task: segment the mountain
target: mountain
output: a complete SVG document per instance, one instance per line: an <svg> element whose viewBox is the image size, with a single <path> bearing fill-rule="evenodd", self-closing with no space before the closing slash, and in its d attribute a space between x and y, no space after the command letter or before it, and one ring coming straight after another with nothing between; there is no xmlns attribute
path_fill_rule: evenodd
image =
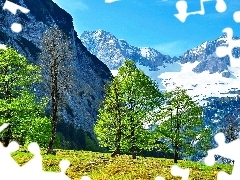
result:
<svg viewBox="0 0 240 180"><path fill-rule="evenodd" d="M112 77L111 73L106 65L93 55L84 47L75 30L74 31L73 20L70 14L69 14L52 1L50 0L12 0L10 1L30 10L30 12L26 14L19 11L14 15L8 10L1 10L0 17L1 28L0 31L0 44L4 44L12 47L18 50L19 53L23 55L31 62L38 64L39 62L37 58L38 53L41 52L39 41L45 31L54 25L57 25L65 34L69 36L74 45L73 49L76 57L73 61L74 67L74 77L76 77L76 81L71 85L77 91L69 92L71 91L65 92L66 100L66 108L61 110L60 115L65 122L72 122L75 127L79 127L93 134L93 126L97 118L97 113L99 105L103 98L104 92L104 84L109 81ZM15 33L9 28L13 22L17 22L23 24L23 30L19 33ZM39 97L47 93L46 92L40 85L36 91ZM1 7L3 7L5 0L0 0Z"/></svg>
<svg viewBox="0 0 240 180"><path fill-rule="evenodd" d="M95 31L86 31L81 34L80 38L87 49L109 67L113 74L116 74L117 70L123 63L124 59L132 59L137 65L141 69L149 76L159 84L160 89L165 90L170 90L177 86L187 89L190 95L191 95L202 104L206 103L206 99L209 97L218 97L235 96L240 93L237 91L240 87L239 81L240 77L239 68L230 67L230 62L228 56L221 58L217 57L215 52L217 46L226 46L226 34L224 34L215 40L203 42L202 44L185 52L180 57L171 57L167 55L164 55L155 49L148 47L135 47L129 44L124 40L118 39L110 33L103 30L97 30ZM239 48L235 48L233 51L233 57L239 57L240 53ZM234 37L234 39L239 39L238 37Z"/></svg>
<svg viewBox="0 0 240 180"><path fill-rule="evenodd" d="M210 75L217 72L221 73L225 70L229 70L227 66L230 66L229 56L226 56L222 58L217 57L215 51L216 51L216 47L223 46L227 46L225 38L226 38L226 34L224 34L217 39L213 41L207 41L196 47L187 51L180 56L179 59L180 62L183 63L191 62L192 63L196 61L200 62L193 70L193 72L200 73L204 71L209 71ZM233 57L239 57L240 53L238 48L234 48L233 51ZM233 39L240 39L237 37L233 37ZM225 73L223 73L223 76L225 76Z"/></svg>
<svg viewBox="0 0 240 180"><path fill-rule="evenodd" d="M123 63L124 59L130 59L137 63L144 66L149 67L150 70L154 71L158 70L158 66L164 66L164 64L173 62L178 59L176 57L172 58L167 55L163 55L155 49L146 47L147 48L140 48L129 45L126 41L121 39L117 39L115 36L110 33L103 30L99 30L95 31L85 31L81 34L80 38L83 43L88 50L93 54L98 57L101 61L107 65L110 70L115 70L119 68Z"/></svg>

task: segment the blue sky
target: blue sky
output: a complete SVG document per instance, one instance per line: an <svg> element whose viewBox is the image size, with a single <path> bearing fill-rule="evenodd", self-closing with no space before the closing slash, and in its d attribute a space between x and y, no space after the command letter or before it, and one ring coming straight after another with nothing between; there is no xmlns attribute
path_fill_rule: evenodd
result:
<svg viewBox="0 0 240 180"><path fill-rule="evenodd" d="M75 28L79 35L85 31L92 31L100 29L110 32L118 38L120 39L124 39L130 44L139 47L152 47L164 54L168 54L171 56L179 56L187 50L196 46L208 40L214 40L222 35L222 30L227 27L232 27L235 36L240 36L240 23L236 23L233 19L233 13L240 10L240 0L225 0L228 9L222 13L218 13L215 8L216 0L204 2L205 11L205 15L192 15L188 16L184 24L173 15L177 13L176 4L177 0L121 0L106 4L104 0L54 0L58 5L72 15ZM187 0L188 6L188 12L200 11L200 0Z"/></svg>

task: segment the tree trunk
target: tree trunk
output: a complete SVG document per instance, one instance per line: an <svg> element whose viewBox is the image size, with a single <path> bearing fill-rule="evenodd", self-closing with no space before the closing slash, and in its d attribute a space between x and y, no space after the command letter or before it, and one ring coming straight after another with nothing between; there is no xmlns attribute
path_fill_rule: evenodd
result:
<svg viewBox="0 0 240 180"><path fill-rule="evenodd" d="M52 68L52 90L51 94L52 102L52 118L51 122L52 126L52 135L49 142L49 146L48 149L47 154L55 154L54 149L53 151L54 142L56 138L56 133L57 119L58 103L59 98L57 86L57 73L56 60Z"/></svg>
<svg viewBox="0 0 240 180"><path fill-rule="evenodd" d="M116 117L117 123L117 127L116 142L117 146L115 150L111 155L111 157L115 157L118 154L120 154L120 150L121 144L120 146L122 132L121 129L121 124L120 109L118 95L116 84L114 86L114 90L116 98L115 101L116 99L116 105L117 113Z"/></svg>
<svg viewBox="0 0 240 180"><path fill-rule="evenodd" d="M132 159L136 159L136 155L135 146L132 146Z"/></svg>
<svg viewBox="0 0 240 180"><path fill-rule="evenodd" d="M54 142L56 138L56 134L57 118L57 110L56 105L54 105L52 115L52 123L51 121L52 127L52 131L51 133L52 135L50 139L48 149L47 154L54 154L55 152L53 150Z"/></svg>
<svg viewBox="0 0 240 180"><path fill-rule="evenodd" d="M117 136L116 143L117 141L117 146L115 150L111 155L111 157L114 157L118 154L120 154L120 148L121 134L121 127L119 127L117 131Z"/></svg>
<svg viewBox="0 0 240 180"><path fill-rule="evenodd" d="M175 147L174 154L174 163L179 163L177 162L178 158L178 154L177 147Z"/></svg>
<svg viewBox="0 0 240 180"><path fill-rule="evenodd" d="M4 134L3 137L2 141L3 139L3 146L6 147L8 146L12 137L11 126L11 122L7 128L7 130ZM8 80L5 85L6 90L5 95L6 93L6 99L9 100L9 104L11 103L12 99L12 95L10 91L9 84ZM9 111L6 115L6 119L11 119L11 115Z"/></svg>
<svg viewBox="0 0 240 180"><path fill-rule="evenodd" d="M3 146L6 147L9 145L11 138L11 136L12 132L11 134L10 123L8 127L7 126L7 131L8 132L4 133L3 142Z"/></svg>
<svg viewBox="0 0 240 180"><path fill-rule="evenodd" d="M136 142L135 137L135 128L133 123L134 123L132 120L134 118L131 117L131 123L132 121L131 128L131 147L132 159L136 159L136 147L135 142L136 144L135 140Z"/></svg>
<svg viewBox="0 0 240 180"><path fill-rule="evenodd" d="M111 155L111 157L114 157L118 154L120 154L120 143L119 143L115 150Z"/></svg>
<svg viewBox="0 0 240 180"><path fill-rule="evenodd" d="M131 147L132 159L136 159L136 149L135 142L134 131L135 130L131 129L131 136L132 146Z"/></svg>
<svg viewBox="0 0 240 180"><path fill-rule="evenodd" d="M132 159L136 159L136 145L135 130L135 124L134 119L132 115L130 115L130 124L131 122L130 127L130 131L131 145L131 149ZM130 112L133 112L134 110L134 105L131 98L130 100L129 98L130 106ZM130 97L132 97L131 94Z"/></svg>
<svg viewBox="0 0 240 180"><path fill-rule="evenodd" d="M174 145L174 163L177 163L178 158L179 144L179 138L180 124L178 117L178 113L179 109L177 106L177 112L176 113L177 117L176 122L176 137Z"/></svg>

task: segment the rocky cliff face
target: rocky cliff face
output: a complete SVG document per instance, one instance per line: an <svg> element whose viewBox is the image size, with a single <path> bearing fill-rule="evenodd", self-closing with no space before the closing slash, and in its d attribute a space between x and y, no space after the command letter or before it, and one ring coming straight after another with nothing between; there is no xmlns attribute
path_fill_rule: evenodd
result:
<svg viewBox="0 0 240 180"><path fill-rule="evenodd" d="M73 122L76 126L81 127L85 130L91 133L93 132L93 126L97 118L97 111L104 94L104 84L111 79L112 76L107 66L100 61L93 55L89 53L78 38L72 22L72 17L66 12L50 0L12 0L10 1L30 10L31 11L27 14L18 11L16 15L7 10L1 10L0 17L1 28L0 31L0 44L4 44L12 47L18 50L19 53L23 55L31 62L38 64L39 62L37 59L38 55L41 51L39 44L39 41L43 34L47 29L55 24L67 35L69 36L74 45L74 53L77 57L73 60L74 68L74 77L76 79L72 85L76 91L65 91L66 101L66 108L61 111L60 114L66 122ZM17 22L23 24L23 30L19 33L13 33L10 27L13 22ZM36 91L39 96L46 94L40 85ZM0 0L1 7L3 7L5 0Z"/></svg>

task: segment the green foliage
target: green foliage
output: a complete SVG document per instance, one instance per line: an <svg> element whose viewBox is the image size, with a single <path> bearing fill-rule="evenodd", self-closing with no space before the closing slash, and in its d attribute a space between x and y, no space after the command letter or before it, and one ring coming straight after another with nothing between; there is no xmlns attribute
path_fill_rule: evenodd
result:
<svg viewBox="0 0 240 180"><path fill-rule="evenodd" d="M83 149L87 150L94 151L99 151L100 149L96 141L92 138L85 132L84 134L85 144L85 148Z"/></svg>
<svg viewBox="0 0 240 180"><path fill-rule="evenodd" d="M77 150L81 149L82 150L101 151L101 149L98 145L98 144L94 138L92 138L90 134L86 132L81 128L77 128L71 123L64 122L62 119L57 123L57 138L55 144L55 148L60 149L58 148L65 149L72 149Z"/></svg>
<svg viewBox="0 0 240 180"><path fill-rule="evenodd" d="M159 146L160 150L174 152L175 154L179 154L183 156L187 156L194 155L202 150L202 151L206 151L210 146L210 129L203 126L202 109L195 103L191 97L187 95L186 90L181 89L177 88L170 92L165 92L165 106L161 109L157 115L158 119L160 119L159 125L156 130L159 134Z"/></svg>
<svg viewBox="0 0 240 180"><path fill-rule="evenodd" d="M99 111L98 120L94 129L100 144L103 147L107 147L111 150L116 149L120 142L121 151L126 152L131 152L135 154L144 149L151 149L155 142L153 134L155 134L149 129L145 129L144 126L153 120L147 117L148 113L160 105L162 100L162 96L157 87L157 84L154 82L140 70L136 66L133 61L126 60L123 66L119 68L118 74L111 83L106 86L106 94L102 106Z"/></svg>
<svg viewBox="0 0 240 180"><path fill-rule="evenodd" d="M47 99L43 99L39 102L36 101L36 96L30 92L30 86L34 83L39 81L41 77L39 67L28 63L26 58L17 53L18 52L11 48L7 48L7 50L0 50L0 124L6 123L10 123L10 126L7 131L8 132L4 131L3 136L9 136L6 138L17 140L21 144L27 144L33 141L39 142L40 146L44 147L50 136L50 123L49 119L44 116L44 109L47 103Z"/></svg>
<svg viewBox="0 0 240 180"><path fill-rule="evenodd" d="M54 144L54 148L56 149L60 149L61 148L60 143L61 139L60 141L61 133L56 132L58 133L56 133L56 138Z"/></svg>

